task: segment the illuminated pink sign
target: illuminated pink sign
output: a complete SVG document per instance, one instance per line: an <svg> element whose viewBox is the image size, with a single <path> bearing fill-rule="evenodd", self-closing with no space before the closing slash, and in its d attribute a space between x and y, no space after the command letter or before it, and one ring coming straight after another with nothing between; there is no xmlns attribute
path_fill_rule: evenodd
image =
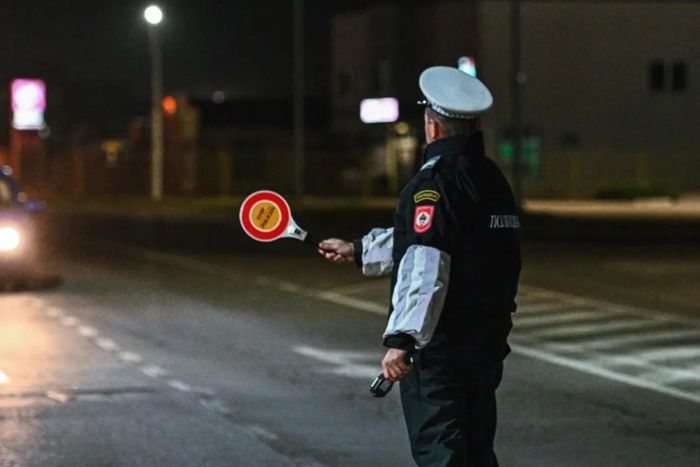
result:
<svg viewBox="0 0 700 467"><path fill-rule="evenodd" d="M45 127L44 114L46 107L46 87L44 82L40 80L26 79L17 79L11 82L11 103L13 114L13 119L12 124L15 129L22 130L38 130Z"/></svg>
<svg viewBox="0 0 700 467"><path fill-rule="evenodd" d="M399 104L397 99L389 97L390 98L374 98L362 100L360 104L360 118L363 123L384 123L397 121L399 117Z"/></svg>

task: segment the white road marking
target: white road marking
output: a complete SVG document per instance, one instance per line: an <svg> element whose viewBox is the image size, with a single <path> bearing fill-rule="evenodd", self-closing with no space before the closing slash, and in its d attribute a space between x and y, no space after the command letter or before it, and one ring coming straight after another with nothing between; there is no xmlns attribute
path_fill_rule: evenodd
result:
<svg viewBox="0 0 700 467"><path fill-rule="evenodd" d="M199 386L193 386L191 390L204 398L211 398L215 395L214 391L208 388L203 387Z"/></svg>
<svg viewBox="0 0 700 467"><path fill-rule="evenodd" d="M586 347L597 349L613 349L621 347L625 345L634 344L641 344L647 341L651 341L656 342L668 340L680 340L688 338L695 338L700 339L700 329L681 329L670 331L650 331L631 335L615 336L614 335L607 337L598 339L593 342L582 344Z"/></svg>
<svg viewBox="0 0 700 467"><path fill-rule="evenodd" d="M662 314L657 311L653 311L635 307L617 304L605 301L586 298L560 292L553 291L530 286L519 286L522 293L550 301L554 300L573 306L584 306L597 309L607 310L611 312L618 312L660 321L680 323L700 328L700 319L693 318L674 314Z"/></svg>
<svg viewBox="0 0 700 467"><path fill-rule="evenodd" d="M168 371L156 365L147 365L139 368L145 374L153 378L161 378L167 375Z"/></svg>
<svg viewBox="0 0 700 467"><path fill-rule="evenodd" d="M4 371L0 370L0 384L7 384L10 382L10 378L9 377Z"/></svg>
<svg viewBox="0 0 700 467"><path fill-rule="evenodd" d="M375 302L358 299L332 292L319 290L298 285L291 282L273 279L267 276L257 275L247 275L246 278L260 285L273 287L281 291L293 293L361 310L367 312L386 316L388 310L386 306ZM194 271L217 275L232 280L240 280L243 275L222 267L218 267L196 259L179 255L154 251L137 247L120 247L135 254L156 261Z"/></svg>
<svg viewBox="0 0 700 467"><path fill-rule="evenodd" d="M693 374L698 375L699 378L700 376L700 365L696 365L688 369L689 372Z"/></svg>
<svg viewBox="0 0 700 467"><path fill-rule="evenodd" d="M78 329L79 334L86 337L93 337L98 335L99 333L96 329L90 326L85 325L81 325Z"/></svg>
<svg viewBox="0 0 700 467"><path fill-rule="evenodd" d="M346 296L335 292L325 291L305 287L286 281L280 281L265 277L254 277L254 282L260 285L274 287L281 291L297 294L361 310L366 312L378 314L385 316L388 312L387 307L373 302Z"/></svg>
<svg viewBox="0 0 700 467"><path fill-rule="evenodd" d="M123 361L133 363L139 363L143 361L142 357L138 354L132 352L126 351L124 351L119 353L118 358Z"/></svg>
<svg viewBox="0 0 700 467"><path fill-rule="evenodd" d="M200 398L199 402L203 406L208 409L213 410L223 415L231 415L233 412L220 401L216 399L210 398Z"/></svg>
<svg viewBox="0 0 700 467"><path fill-rule="evenodd" d="M669 384L673 381L679 380L696 379L700 374L686 368L671 367L640 358L635 354L609 354L581 352L580 351L565 358L575 358L588 364L596 367L600 367L612 371L620 371L616 368L620 366L634 367L644 371L635 376L642 378L647 377L642 375L647 375L655 381L661 383ZM555 355L560 351L569 352L581 349L575 344L553 343L544 344L541 350ZM663 381L659 379L662 375L666 375L668 380ZM516 341L516 345L520 345Z"/></svg>
<svg viewBox="0 0 700 467"><path fill-rule="evenodd" d="M95 340L95 344L102 349L106 351L115 351L119 348L117 344L113 341L109 339L105 338L99 338Z"/></svg>
<svg viewBox="0 0 700 467"><path fill-rule="evenodd" d="M661 348L639 352L635 352L635 356L644 360L661 360L684 359L696 357L696 358L700 358L700 345L692 347L681 347Z"/></svg>
<svg viewBox="0 0 700 467"><path fill-rule="evenodd" d="M272 281L265 278L257 278L256 281L258 284L266 286L275 286L280 290L293 293L303 293L304 289L298 285L289 282L281 281Z"/></svg>
<svg viewBox="0 0 700 467"><path fill-rule="evenodd" d="M369 383L382 371L379 358L376 365L369 365L351 364L335 367L327 372L340 376L343 376L352 378L368 380Z"/></svg>
<svg viewBox="0 0 700 467"><path fill-rule="evenodd" d="M600 342L614 343L609 348L597 342L585 342L553 348L567 349L574 352L575 356L562 356L546 349L548 344L525 334L525 342L521 343L517 325L512 336L515 341L511 346L514 352L519 354L633 386L648 389L663 394L700 404L700 391L686 391L670 386L670 380L656 381L656 376L647 378L626 374L623 370L611 369L606 366L620 360L620 356L613 353L621 350L614 347L630 341L624 341L637 336L610 336L601 338ZM700 332L700 320L680 315L664 314L654 311L576 296L569 294L523 285L518 300L521 304L518 312L528 314L548 313L556 314L562 311L585 308L616 315L624 314L641 320L615 320L604 330L611 331L651 326L651 321L659 325L682 324L694 328L693 333ZM384 316L386 312L386 306L380 303L352 298L334 291L312 289L289 282L276 280L266 276L248 275L192 258L140 248L127 248L133 253L162 263L234 280L246 279L262 285L274 287L281 291L293 293L345 306L354 309ZM329 356L327 351L308 347L296 347L296 352L332 365L331 372L342 372L364 378L374 366L349 363L338 355ZM631 358L631 364L642 366L654 375L660 376L659 367L647 361ZM688 371L678 368L673 371L674 378L685 377ZM579 328L578 332L594 332L602 327ZM591 348L609 349L607 354L589 352ZM641 341L655 338L652 332L644 332ZM561 336L570 335L571 329L561 331Z"/></svg>
<svg viewBox="0 0 700 467"><path fill-rule="evenodd" d="M371 291L382 290L386 289L388 287L384 281L372 280L366 280L361 282L356 283L332 288L331 291L337 294L350 294L363 293Z"/></svg>
<svg viewBox="0 0 700 467"><path fill-rule="evenodd" d="M257 425L247 425L247 429L256 435L266 440L270 441L274 441L280 439L277 435L273 433L261 426Z"/></svg>
<svg viewBox="0 0 700 467"><path fill-rule="evenodd" d="M573 369L629 385L654 391L677 398L697 403L700 403L700 396L653 382L637 377L627 375L613 371L582 361L557 355L537 349L522 346L515 344L511 344L512 350L517 353L526 356Z"/></svg>
<svg viewBox="0 0 700 467"><path fill-rule="evenodd" d="M603 355L599 354L597 358L589 358L588 361L610 369L615 369L616 364L625 366L630 365L646 370L646 373L658 376L662 374L668 375L669 381L663 381L667 383L671 380L688 379L695 379L699 375L686 368L670 366L663 363L655 362L640 358L636 355L632 354L610 355ZM641 377L641 373L637 375ZM658 382L663 382L659 379Z"/></svg>
<svg viewBox="0 0 700 467"><path fill-rule="evenodd" d="M349 297L332 292L316 291L309 289L305 294L305 295L329 302L361 310L367 312L377 314L384 316L388 316L388 308L386 305L378 304L374 302Z"/></svg>
<svg viewBox="0 0 700 467"><path fill-rule="evenodd" d="M45 392L45 396L50 399L63 404L68 402L73 398L68 394L63 392L50 390Z"/></svg>
<svg viewBox="0 0 700 467"><path fill-rule="evenodd" d="M119 350L119 346L110 339L102 337L97 329L85 324L81 325L78 318L71 316L63 316L63 311L57 307L47 307L44 312L51 318L62 317L60 322L65 326L75 327L79 334L92 340L99 348L110 352ZM211 408L224 415L228 415L232 412L217 400L213 399L214 392L206 388L194 388L190 385L177 379L171 379L166 382L172 388L181 392L190 393L194 392L205 397L200 399L200 403L206 407ZM145 365L138 368L141 372L153 378L159 379L169 375L168 371L156 365ZM50 390L45 392L45 397L60 403L66 403L72 400L72 395L63 392ZM123 350L116 355L121 361L132 363L140 363L144 360L139 354ZM261 427L251 426L250 430L259 436L271 439L277 439L276 435L272 434ZM7 384L11 379L0 369L0 384ZM43 300L40 305L44 305Z"/></svg>
<svg viewBox="0 0 700 467"><path fill-rule="evenodd" d="M695 381L697 383L700 379L700 373L670 368L662 368L656 367L656 368L645 373L638 375L640 377L646 379L668 386L680 382L684 382Z"/></svg>
<svg viewBox="0 0 700 467"><path fill-rule="evenodd" d="M536 313L557 311L562 309L571 308L573 304L557 302L548 302L544 303L536 303L521 305L517 306L517 313Z"/></svg>
<svg viewBox="0 0 700 467"><path fill-rule="evenodd" d="M557 337L562 338L583 336L600 332L616 331L649 327L653 327L658 324L652 321L632 320L624 320L622 321L614 321L601 323L587 324L562 324L552 329L540 329L532 331L525 331L524 334L535 336L538 338L552 338ZM595 335L590 338L595 340Z"/></svg>
<svg viewBox="0 0 700 467"><path fill-rule="evenodd" d="M192 387L189 385L185 383L178 380L170 380L169 382L168 380L168 385L177 390L183 392L192 392Z"/></svg>
<svg viewBox="0 0 700 467"><path fill-rule="evenodd" d="M70 327L75 326L79 323L78 319L72 316L67 316L63 318L62 317L61 323L62 325Z"/></svg>
<svg viewBox="0 0 700 467"><path fill-rule="evenodd" d="M585 310L579 311L569 311L555 314L535 315L521 315L517 313L513 316L513 320L516 326L520 329L532 326L550 325L560 323L568 323L580 321L599 320L609 318L610 314L599 311Z"/></svg>
<svg viewBox="0 0 700 467"><path fill-rule="evenodd" d="M331 369L322 369L321 372L330 373L355 378L366 379L376 377L381 371L380 361L381 357L375 353L371 352L356 352L339 350L323 349L307 346L295 346L292 350L299 354L322 362L331 365ZM376 361L377 364L357 363L358 360L369 361Z"/></svg>

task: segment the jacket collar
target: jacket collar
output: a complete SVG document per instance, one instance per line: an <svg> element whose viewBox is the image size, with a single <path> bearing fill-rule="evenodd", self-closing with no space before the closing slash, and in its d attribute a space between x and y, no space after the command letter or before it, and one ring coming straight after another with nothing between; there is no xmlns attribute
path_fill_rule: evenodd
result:
<svg viewBox="0 0 700 467"><path fill-rule="evenodd" d="M426 146L423 159L424 163L437 156L445 157L446 156L457 155L469 157L481 157L485 155L483 139L483 132L477 131L468 136L459 135L443 138L435 141Z"/></svg>

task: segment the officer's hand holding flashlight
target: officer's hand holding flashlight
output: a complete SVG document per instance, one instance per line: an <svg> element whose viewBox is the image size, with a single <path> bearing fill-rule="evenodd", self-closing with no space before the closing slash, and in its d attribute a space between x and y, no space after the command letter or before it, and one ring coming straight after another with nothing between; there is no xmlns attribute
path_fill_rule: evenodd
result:
<svg viewBox="0 0 700 467"><path fill-rule="evenodd" d="M409 369L407 370L401 370L402 366L400 364L398 370L401 376L398 379L403 378L410 370L411 365L413 365L413 356L405 351L395 349L391 349L387 354L385 358L387 365L382 362L383 368L395 366L394 358L400 358L403 365ZM370 387L370 391L375 397L380 398L384 397L391 389L394 383L397 379L388 379L383 372L374 380Z"/></svg>
<svg viewBox="0 0 700 467"><path fill-rule="evenodd" d="M319 245L319 253L327 259L333 262L340 263L346 263L354 261L354 246L352 242L348 242L337 238L332 238L321 241Z"/></svg>
<svg viewBox="0 0 700 467"><path fill-rule="evenodd" d="M407 375L410 369L410 366L408 362L408 352L400 349L391 348L387 352L382 362L383 375L386 380L393 383L401 379Z"/></svg>

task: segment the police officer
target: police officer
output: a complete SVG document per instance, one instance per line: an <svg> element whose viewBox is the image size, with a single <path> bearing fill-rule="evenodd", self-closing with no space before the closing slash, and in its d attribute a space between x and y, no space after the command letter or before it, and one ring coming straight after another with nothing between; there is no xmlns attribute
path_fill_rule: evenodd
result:
<svg viewBox="0 0 700 467"><path fill-rule="evenodd" d="M419 83L426 105L424 120L427 143L422 167L401 192L392 228L373 230L355 243L331 238L320 243L320 253L330 260L338 262L356 261L365 275L392 274L391 310L384 336L384 345L389 348L382 362L384 376L391 381L400 380L401 400L414 460L420 466L498 466L493 447L496 423L495 391L501 381L504 359L509 352L507 337L511 328L520 269L519 222L516 204L507 181L495 164L486 157L478 117L492 106L493 98L481 81L453 68L431 66L420 75ZM406 357L409 352L413 354L413 367L408 366Z"/></svg>

